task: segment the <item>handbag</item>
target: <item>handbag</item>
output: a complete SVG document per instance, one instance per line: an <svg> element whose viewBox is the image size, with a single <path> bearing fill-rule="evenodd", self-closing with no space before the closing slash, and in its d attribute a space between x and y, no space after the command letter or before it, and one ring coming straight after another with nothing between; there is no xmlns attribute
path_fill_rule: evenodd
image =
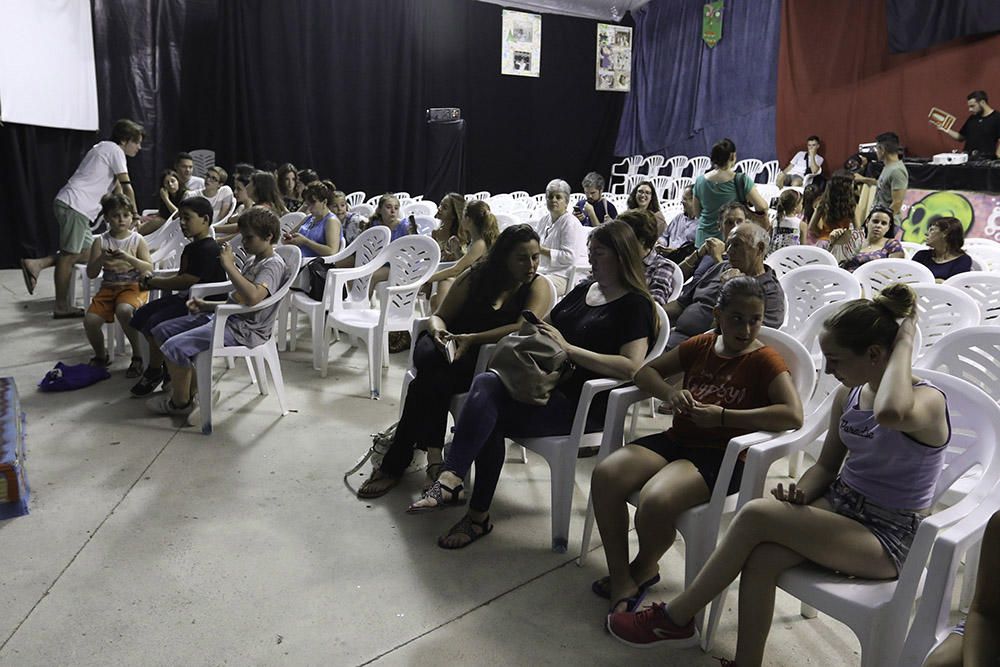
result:
<svg viewBox="0 0 1000 667"><path fill-rule="evenodd" d="M373 471L378 469L380 466L385 454L388 452L394 438L398 422L396 422L385 429L377 433L371 434L372 440L372 445L362 457L356 462L352 468L345 472L343 479L345 484L353 493L357 491L350 486L349 477L362 468L367 461L371 460Z"/></svg>
<svg viewBox="0 0 1000 667"><path fill-rule="evenodd" d="M544 405L548 403L551 394L561 381L574 367L565 351L549 336L539 331L537 327L529 322L524 322L518 332L509 334L498 342L487 370L496 374L515 401L532 405Z"/></svg>
<svg viewBox="0 0 1000 667"><path fill-rule="evenodd" d="M308 277L308 285L307 294L312 300L321 301L324 295L326 280L326 275L332 266L325 262L323 258L315 258L306 265L306 273Z"/></svg>

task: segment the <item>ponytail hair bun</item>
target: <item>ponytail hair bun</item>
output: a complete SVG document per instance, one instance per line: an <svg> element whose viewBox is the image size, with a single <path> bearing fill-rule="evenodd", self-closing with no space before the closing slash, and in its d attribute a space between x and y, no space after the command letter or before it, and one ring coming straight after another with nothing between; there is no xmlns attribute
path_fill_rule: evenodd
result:
<svg viewBox="0 0 1000 667"><path fill-rule="evenodd" d="M905 283L895 283L885 288L873 298L873 304L877 307L884 309L890 313L893 319L898 319L912 317L916 310L917 297L914 291Z"/></svg>

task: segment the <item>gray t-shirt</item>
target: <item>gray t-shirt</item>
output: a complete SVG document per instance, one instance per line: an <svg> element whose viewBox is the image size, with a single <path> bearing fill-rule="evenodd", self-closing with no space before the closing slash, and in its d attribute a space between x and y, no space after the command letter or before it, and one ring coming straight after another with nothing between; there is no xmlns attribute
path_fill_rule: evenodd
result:
<svg viewBox="0 0 1000 667"><path fill-rule="evenodd" d="M685 308L672 326L668 342L667 349L671 349L690 337L709 331L713 322L713 310L718 300L722 274L731 268L729 261L724 261L711 267L700 276L696 274L685 286L677 301ZM777 329L783 323L785 314L785 303L783 290L772 269L766 266L764 273L756 277L765 294L765 308L763 325Z"/></svg>
<svg viewBox="0 0 1000 667"><path fill-rule="evenodd" d="M905 165L901 160L897 162L887 163L878 179L874 200L876 204L890 208L892 207L892 192L895 190L906 190L908 187L908 171Z"/></svg>
<svg viewBox="0 0 1000 667"><path fill-rule="evenodd" d="M279 304L275 304L267 308L249 313L235 315L227 320L227 325L232 331L237 342L241 345L252 348L264 343L270 338ZM262 260L251 259L241 270L242 275L251 282L266 288L269 296L282 285L287 267L279 254L274 254ZM238 292L235 291L229 294L228 303L241 305Z"/></svg>

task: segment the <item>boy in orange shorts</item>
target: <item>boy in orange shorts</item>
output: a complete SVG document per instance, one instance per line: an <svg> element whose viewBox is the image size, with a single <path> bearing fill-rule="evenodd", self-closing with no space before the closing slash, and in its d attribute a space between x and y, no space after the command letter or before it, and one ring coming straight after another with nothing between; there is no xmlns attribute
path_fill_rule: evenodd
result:
<svg viewBox="0 0 1000 667"><path fill-rule="evenodd" d="M85 317L84 326L87 337L94 350L90 365L109 366L111 362L107 354L103 332L103 325L118 319L132 347L133 355L126 377L138 377L142 372L142 359L137 353L139 349L139 334L129 326L133 311L147 302L148 292L140 289L139 280L142 274L153 270L149 250L142 236L133 229L132 209L129 200L120 194L108 194L101 199L101 207L109 230L93 241L87 266L87 276L93 280L104 270L100 289L94 296Z"/></svg>

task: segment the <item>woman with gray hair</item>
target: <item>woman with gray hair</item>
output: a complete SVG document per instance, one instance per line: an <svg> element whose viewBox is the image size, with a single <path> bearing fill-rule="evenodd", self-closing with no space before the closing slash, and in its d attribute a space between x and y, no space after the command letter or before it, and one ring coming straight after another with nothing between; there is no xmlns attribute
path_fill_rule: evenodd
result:
<svg viewBox="0 0 1000 667"><path fill-rule="evenodd" d="M555 285L559 294L565 294L569 285L569 276L576 259L578 241L577 235L584 233L580 224L569 210L570 185L562 179L553 179L546 187L546 204L548 212L538 223L541 257L538 271L549 278Z"/></svg>

